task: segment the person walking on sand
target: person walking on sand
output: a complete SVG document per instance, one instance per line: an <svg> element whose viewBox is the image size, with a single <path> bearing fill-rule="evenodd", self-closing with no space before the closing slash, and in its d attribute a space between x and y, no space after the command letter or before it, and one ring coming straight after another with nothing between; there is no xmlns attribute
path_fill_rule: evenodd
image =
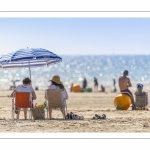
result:
<svg viewBox="0 0 150 150"><path fill-rule="evenodd" d="M126 76L128 76L128 72L126 69L123 73L123 76L119 77L118 84L119 82L119 87L122 94L126 94L130 96L132 105L132 110L136 109L135 108L134 98L131 92L128 88L133 86L132 85L130 79Z"/></svg>
<svg viewBox="0 0 150 150"><path fill-rule="evenodd" d="M86 78L83 79L82 88L83 90L87 88L87 82Z"/></svg>
<svg viewBox="0 0 150 150"><path fill-rule="evenodd" d="M98 90L98 82L97 78L94 77L94 91L97 92Z"/></svg>
<svg viewBox="0 0 150 150"><path fill-rule="evenodd" d="M116 81L117 80L113 79L113 84L114 88L113 92L116 92L117 91L116 86Z"/></svg>

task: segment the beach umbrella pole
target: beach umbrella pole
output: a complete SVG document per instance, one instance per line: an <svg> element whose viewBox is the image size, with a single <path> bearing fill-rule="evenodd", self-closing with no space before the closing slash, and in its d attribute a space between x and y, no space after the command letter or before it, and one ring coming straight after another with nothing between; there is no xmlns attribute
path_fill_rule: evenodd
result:
<svg viewBox="0 0 150 150"><path fill-rule="evenodd" d="M29 69L30 79L31 81L31 72L30 65L30 61L29 64Z"/></svg>

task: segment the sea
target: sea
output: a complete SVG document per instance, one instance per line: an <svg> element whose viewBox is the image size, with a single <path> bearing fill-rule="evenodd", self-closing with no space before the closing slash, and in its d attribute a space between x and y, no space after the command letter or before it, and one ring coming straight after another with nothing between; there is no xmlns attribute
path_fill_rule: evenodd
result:
<svg viewBox="0 0 150 150"><path fill-rule="evenodd" d="M50 83L49 81L53 76L54 75L59 75L61 80L66 88L66 89L70 89L71 84L77 84L81 86L82 86L83 77L87 79L88 85L89 88L93 88L94 84L94 77L96 77L98 81L99 85L99 89L101 84L110 90L113 90L113 81L115 78L116 82L116 86L118 89L118 78L122 75L124 70L128 70L129 72L128 78L129 77L130 78L132 85L133 88L136 88L136 85L139 83L143 84L145 89L149 89L150 87L150 55L62 55L61 58L62 58L62 62L53 65L48 67L47 66L34 68L31 68L31 75L32 85L35 89L37 86L39 90L43 90L47 88L47 87ZM28 77L29 77L29 68L22 68L20 69L7 70L1 69L0 72L0 89L3 90L7 90L13 84L11 80L18 80L20 81L16 81L16 85L18 85L22 83L23 78Z"/></svg>

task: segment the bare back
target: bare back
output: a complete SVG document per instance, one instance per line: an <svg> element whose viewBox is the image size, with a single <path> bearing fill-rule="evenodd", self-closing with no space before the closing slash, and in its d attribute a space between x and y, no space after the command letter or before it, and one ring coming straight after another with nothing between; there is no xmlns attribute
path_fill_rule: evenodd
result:
<svg viewBox="0 0 150 150"><path fill-rule="evenodd" d="M129 78L125 76L121 76L118 81L120 90L121 91L128 89L128 87L131 87L132 85Z"/></svg>

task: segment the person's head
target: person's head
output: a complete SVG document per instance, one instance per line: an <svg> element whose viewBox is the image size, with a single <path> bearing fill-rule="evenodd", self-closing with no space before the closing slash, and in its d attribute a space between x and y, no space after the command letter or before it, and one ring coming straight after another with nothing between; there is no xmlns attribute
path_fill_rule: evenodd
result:
<svg viewBox="0 0 150 150"><path fill-rule="evenodd" d="M51 80L48 81L51 81L51 84L54 85L58 86L62 89L64 89L63 82L60 81L60 77L58 75L54 75Z"/></svg>
<svg viewBox="0 0 150 150"><path fill-rule="evenodd" d="M137 89L138 93L142 93L143 88L143 84L138 83L137 85Z"/></svg>
<svg viewBox="0 0 150 150"><path fill-rule="evenodd" d="M22 82L24 83L22 84L31 84L31 82L30 78L24 78Z"/></svg>
<svg viewBox="0 0 150 150"><path fill-rule="evenodd" d="M128 71L126 69L123 73L124 76L128 76Z"/></svg>

